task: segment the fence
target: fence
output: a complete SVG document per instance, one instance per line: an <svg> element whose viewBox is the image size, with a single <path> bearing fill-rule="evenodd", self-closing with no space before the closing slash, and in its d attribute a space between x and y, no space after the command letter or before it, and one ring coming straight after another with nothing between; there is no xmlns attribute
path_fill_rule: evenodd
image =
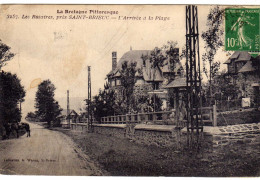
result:
<svg viewBox="0 0 260 180"><path fill-rule="evenodd" d="M173 111L174 113L176 111L174 110L170 111L151 112L145 113L131 114L112 116L102 117L101 120L101 124L117 124L136 123L140 123L144 121L149 122L160 121L164 121L171 120L170 115ZM202 115L201 117L203 122L210 125L217 126L217 114L216 107L215 105L212 107L204 107L201 109L202 113ZM186 121L184 120L183 120L184 122Z"/></svg>
<svg viewBox="0 0 260 180"><path fill-rule="evenodd" d="M170 114L176 110L171 110L173 111L169 111L151 112L134 114L130 114L113 116L102 117L101 119L101 123L104 124L126 124L127 122L130 123L139 123L143 121L156 121L161 120L161 121L170 119Z"/></svg>
<svg viewBox="0 0 260 180"><path fill-rule="evenodd" d="M200 109L198 110L201 110L201 118L200 116L198 117L200 121L202 118L202 120L204 124L204 125L208 125L217 126L217 110L216 105L211 106L213 107L203 107ZM194 117L195 119L195 114Z"/></svg>

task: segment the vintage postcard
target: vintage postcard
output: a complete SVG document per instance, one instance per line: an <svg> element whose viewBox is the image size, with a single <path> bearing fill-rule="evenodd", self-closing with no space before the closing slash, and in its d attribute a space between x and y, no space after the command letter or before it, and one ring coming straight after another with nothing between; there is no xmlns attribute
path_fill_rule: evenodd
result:
<svg viewBox="0 0 260 180"><path fill-rule="evenodd" d="M40 175L71 176L135 176L206 177L260 177L260 171L260 28L260 6L212 5L7 5L1 4L0 9L0 169L0 175Z"/></svg>

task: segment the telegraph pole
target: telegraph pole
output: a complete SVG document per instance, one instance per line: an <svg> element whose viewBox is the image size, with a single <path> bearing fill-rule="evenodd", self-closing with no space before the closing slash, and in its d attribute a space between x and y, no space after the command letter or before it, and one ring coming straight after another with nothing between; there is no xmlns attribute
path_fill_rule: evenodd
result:
<svg viewBox="0 0 260 180"><path fill-rule="evenodd" d="M69 90L67 90L67 119L69 126L70 129L70 124L71 126L69 117L70 111L69 98Z"/></svg>
<svg viewBox="0 0 260 180"><path fill-rule="evenodd" d="M88 123L91 129L92 129L92 122L93 124L92 119L92 115L91 100L91 66L88 66Z"/></svg>
<svg viewBox="0 0 260 180"><path fill-rule="evenodd" d="M69 101L69 90L67 90L67 117L68 117L70 112Z"/></svg>

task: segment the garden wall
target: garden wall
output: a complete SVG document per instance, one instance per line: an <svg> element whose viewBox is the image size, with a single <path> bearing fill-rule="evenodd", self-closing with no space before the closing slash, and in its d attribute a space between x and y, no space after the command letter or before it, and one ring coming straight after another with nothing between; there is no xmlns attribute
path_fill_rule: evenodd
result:
<svg viewBox="0 0 260 180"><path fill-rule="evenodd" d="M114 136L123 138L126 137L126 125L124 124L95 124L94 127L94 132L97 133L110 136Z"/></svg>
<svg viewBox="0 0 260 180"><path fill-rule="evenodd" d="M177 146L177 132L174 125L153 125L141 124L137 124L133 129L133 131L129 136L130 139L138 143L149 145L154 145L158 146L167 147Z"/></svg>
<svg viewBox="0 0 260 180"><path fill-rule="evenodd" d="M97 133L110 136L114 136L122 138L126 138L137 143L149 145L154 145L162 147L173 147L178 146L177 142L177 137L178 133L174 125L158 125L136 124L138 125L130 124L95 124L94 127L94 132Z"/></svg>
<svg viewBox="0 0 260 180"><path fill-rule="evenodd" d="M204 127L204 133L209 136L212 136L212 139L213 147L224 146L229 145L235 143L243 144L254 143L260 145L260 123L250 123L252 124L247 124L231 125L227 126L211 127Z"/></svg>
<svg viewBox="0 0 260 180"><path fill-rule="evenodd" d="M180 131L173 125L165 125L131 124L95 124L93 128L94 132L97 133L109 136L113 136L121 138L126 138L137 143L149 145L153 145L161 147L179 148L187 146L187 132L185 127ZM214 127L208 126L204 126L203 133L199 140L201 142L201 146L204 146L208 148L212 148L225 145L229 145L233 143L247 144L248 143L256 143L260 144L260 123L253 123L251 124L246 124L223 126ZM87 128L86 124L79 123L77 124L71 124L71 128L76 131L87 132Z"/></svg>

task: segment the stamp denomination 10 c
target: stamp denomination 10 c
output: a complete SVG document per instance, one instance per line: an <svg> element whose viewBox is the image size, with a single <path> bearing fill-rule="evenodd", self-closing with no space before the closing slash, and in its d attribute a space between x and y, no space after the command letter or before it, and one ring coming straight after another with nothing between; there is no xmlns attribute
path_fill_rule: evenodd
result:
<svg viewBox="0 0 260 180"><path fill-rule="evenodd" d="M234 8L230 9L229 8L225 9L225 48L226 50L237 51L244 51L259 52L260 50L260 34L259 25L260 9L240 8Z"/></svg>

